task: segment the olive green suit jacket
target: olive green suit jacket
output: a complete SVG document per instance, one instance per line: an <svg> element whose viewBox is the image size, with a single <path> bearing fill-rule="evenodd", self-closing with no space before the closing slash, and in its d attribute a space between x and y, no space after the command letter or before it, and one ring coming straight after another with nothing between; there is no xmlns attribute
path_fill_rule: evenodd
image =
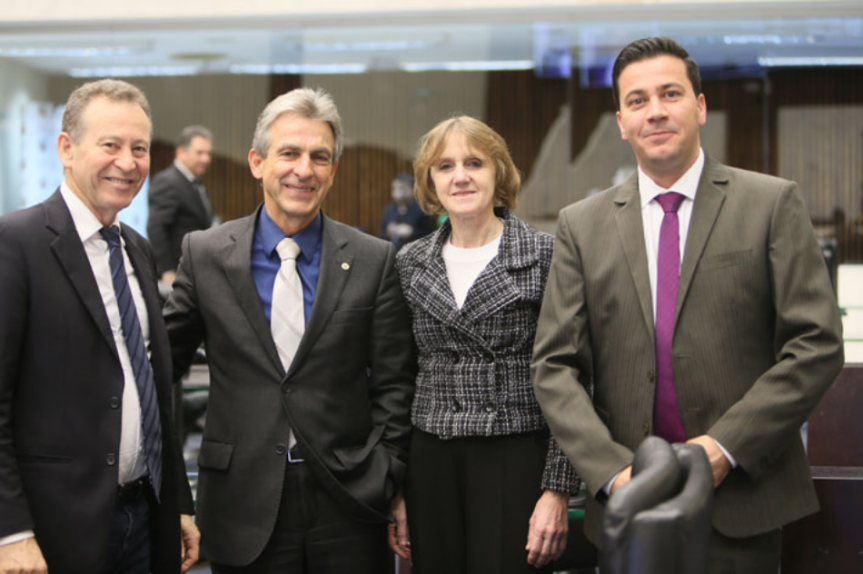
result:
<svg viewBox="0 0 863 574"><path fill-rule="evenodd" d="M728 537L746 537L769 531L819 509L799 429L838 373L844 361L840 319L834 293L801 195L793 182L724 166L707 156L694 203L681 271L672 347L675 384L686 437L709 434L731 453L739 464L716 490L713 526ZM605 496L602 487L632 461L634 450L652 432L655 385L654 316L636 174L624 183L560 211L553 259L538 328L532 370L535 392L555 437L589 488L586 534L599 545Z"/></svg>

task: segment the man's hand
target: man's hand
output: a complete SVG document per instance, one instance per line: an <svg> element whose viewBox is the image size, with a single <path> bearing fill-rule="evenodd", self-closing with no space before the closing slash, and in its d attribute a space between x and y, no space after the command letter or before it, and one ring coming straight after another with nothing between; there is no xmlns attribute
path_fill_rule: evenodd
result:
<svg viewBox="0 0 863 574"><path fill-rule="evenodd" d="M47 566L38 544L35 538L31 537L21 541L5 545L0 546L0 574L47 574L48 570Z"/></svg>
<svg viewBox="0 0 863 574"><path fill-rule="evenodd" d="M626 484L631 480L632 466L630 465L625 468L620 472L612 485L610 493L611 495L621 487Z"/></svg>
<svg viewBox="0 0 863 574"><path fill-rule="evenodd" d="M391 507L396 522L388 524L388 541L391 548L399 557L410 562L412 557L411 552L406 507L402 493L398 493L392 502Z"/></svg>
<svg viewBox="0 0 863 574"><path fill-rule="evenodd" d="M541 568L551 561L559 558L563 553L567 545L568 523L568 508L569 494L545 490L538 501L529 522L529 529L526 548L528 553L527 562L535 568Z"/></svg>
<svg viewBox="0 0 863 574"><path fill-rule="evenodd" d="M715 489L722 483L729 473L731 469L731 464L722 451L711 437L705 434L691 439L686 442L689 444L695 444L700 446L705 450L712 469L714 486Z"/></svg>
<svg viewBox="0 0 863 574"><path fill-rule="evenodd" d="M166 271L161 275L160 280L161 281L169 286L171 286L176 278L176 271Z"/></svg>
<svg viewBox="0 0 863 574"><path fill-rule="evenodd" d="M181 554L182 560L181 569L181 573L185 573L198 561L199 555L199 551L200 533L191 515L181 514L180 518L181 530Z"/></svg>

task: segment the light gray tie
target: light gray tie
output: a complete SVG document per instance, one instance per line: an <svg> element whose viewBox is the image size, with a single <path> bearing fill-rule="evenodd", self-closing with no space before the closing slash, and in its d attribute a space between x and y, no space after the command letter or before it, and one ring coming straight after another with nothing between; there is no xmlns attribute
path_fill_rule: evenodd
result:
<svg viewBox="0 0 863 574"><path fill-rule="evenodd" d="M275 247L281 259L281 265L274 284L271 311L271 333L285 372L288 371L298 348L305 329L303 289L296 266L296 260L301 250L294 240L286 237ZM289 449L297 442L292 429L289 438Z"/></svg>

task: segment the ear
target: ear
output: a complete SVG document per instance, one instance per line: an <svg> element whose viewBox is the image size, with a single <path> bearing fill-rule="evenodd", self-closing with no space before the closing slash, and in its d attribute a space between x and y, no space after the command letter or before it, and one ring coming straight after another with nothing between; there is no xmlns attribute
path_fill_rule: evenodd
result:
<svg viewBox="0 0 863 574"><path fill-rule="evenodd" d="M339 161L334 161L332 171L331 177L334 177L336 173L339 163Z"/></svg>
<svg viewBox="0 0 863 574"><path fill-rule="evenodd" d="M262 165L264 160L253 147L249 152L248 159L250 169L252 174L255 179L261 180L263 176L263 172Z"/></svg>
<svg viewBox="0 0 863 574"><path fill-rule="evenodd" d="M620 131L622 140L624 141L628 141L628 138L622 122L621 113L620 111L617 111L616 114L617 123Z"/></svg>
<svg viewBox="0 0 863 574"><path fill-rule="evenodd" d="M703 93L698 95L697 101L697 105L699 126L704 126L706 123L706 100Z"/></svg>
<svg viewBox="0 0 863 574"><path fill-rule="evenodd" d="M75 145L70 135L65 132L61 132L58 137L57 142L57 149L60 160L64 168L70 168L74 157L74 153Z"/></svg>

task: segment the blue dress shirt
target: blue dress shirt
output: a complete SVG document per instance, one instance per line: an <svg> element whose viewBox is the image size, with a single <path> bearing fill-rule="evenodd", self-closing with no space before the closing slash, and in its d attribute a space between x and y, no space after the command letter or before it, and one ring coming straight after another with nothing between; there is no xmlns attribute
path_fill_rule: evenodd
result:
<svg viewBox="0 0 863 574"><path fill-rule="evenodd" d="M262 208L259 214L252 245L251 262L252 273L268 323L271 318L272 295L275 279L282 263L276 249L277 244L287 236L268 215L266 209ZM305 228L291 237L299 245L301 252L297 259L297 269L303 289L305 323L308 323L315 297L319 274L322 239L322 216L320 211L316 218Z"/></svg>

